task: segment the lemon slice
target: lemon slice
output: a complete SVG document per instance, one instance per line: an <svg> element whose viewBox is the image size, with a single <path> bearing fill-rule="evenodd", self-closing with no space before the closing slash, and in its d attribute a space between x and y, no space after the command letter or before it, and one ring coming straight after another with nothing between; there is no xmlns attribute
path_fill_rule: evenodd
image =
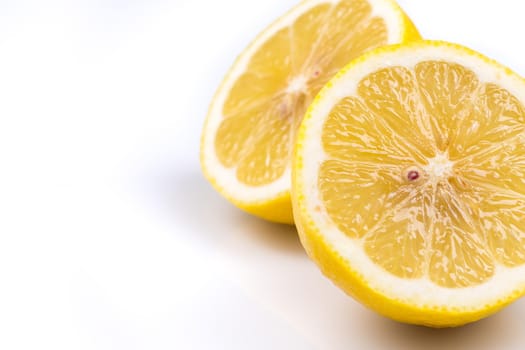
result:
<svg viewBox="0 0 525 350"><path fill-rule="evenodd" d="M284 223L293 223L290 195L291 154L297 129L306 109L321 87L347 63L365 51L387 44L400 43L420 37L410 21L392 0L310 0L304 1L262 32L238 58L224 80L212 102L204 128L201 143L201 164L206 177L219 192L237 206L253 214L272 221Z"/></svg>
<svg viewBox="0 0 525 350"><path fill-rule="evenodd" d="M524 294L525 284L525 81L506 68L466 48L447 43L422 41L377 49L357 59L341 71L319 94L308 111L299 131L293 170L293 202L296 222L304 248L326 275L350 295L381 314L399 321L438 327L461 325L488 316Z"/></svg>

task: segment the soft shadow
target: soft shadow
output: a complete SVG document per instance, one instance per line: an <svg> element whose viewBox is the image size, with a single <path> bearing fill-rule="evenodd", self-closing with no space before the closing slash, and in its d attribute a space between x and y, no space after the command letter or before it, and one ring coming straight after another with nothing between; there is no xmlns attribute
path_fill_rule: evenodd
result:
<svg viewBox="0 0 525 350"><path fill-rule="evenodd" d="M401 324L382 317L370 312L362 316L362 322L358 324L362 335L368 337L362 343L367 345L366 349L373 349L436 350L440 349L457 350L477 349L476 350L523 348L520 344L523 334L522 326L525 315L525 303L517 303L499 313L488 318L462 327L454 328L437 329ZM381 333L381 337L376 336Z"/></svg>
<svg viewBox="0 0 525 350"><path fill-rule="evenodd" d="M277 250L286 254L305 255L298 238L296 230L294 226L270 223L243 212L226 201L215 191L198 170L187 172L176 172L162 177L162 181L156 181L156 200L161 201L174 223L187 229L177 230L177 234L185 234L192 240L198 240L202 243L211 246L224 246L225 242L232 242L236 240L244 245L256 245L268 249ZM229 248L234 248L230 243Z"/></svg>
<svg viewBox="0 0 525 350"><path fill-rule="evenodd" d="M290 253L304 255L304 251L299 240L296 228L291 225L287 225L271 223L239 211L235 208L233 224L246 228L243 232L247 239L252 240L258 244L262 244L270 248Z"/></svg>

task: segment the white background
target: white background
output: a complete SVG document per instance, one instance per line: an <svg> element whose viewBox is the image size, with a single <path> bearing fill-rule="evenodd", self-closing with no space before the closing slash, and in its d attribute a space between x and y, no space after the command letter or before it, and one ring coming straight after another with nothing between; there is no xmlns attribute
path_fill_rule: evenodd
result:
<svg viewBox="0 0 525 350"><path fill-rule="evenodd" d="M297 2L293 0L248 1L244 0L84 0L56 1L0 0L0 349L423 349L523 349L524 340L525 302L518 302L492 318L464 328L438 331L398 324L371 313L331 285L304 255L293 228L269 224L241 213L218 196L202 177L198 161L200 131L211 96L234 58L261 29ZM480 51L525 74L524 5L518 0L465 1L449 0L429 1L399 0L425 37L459 42Z"/></svg>

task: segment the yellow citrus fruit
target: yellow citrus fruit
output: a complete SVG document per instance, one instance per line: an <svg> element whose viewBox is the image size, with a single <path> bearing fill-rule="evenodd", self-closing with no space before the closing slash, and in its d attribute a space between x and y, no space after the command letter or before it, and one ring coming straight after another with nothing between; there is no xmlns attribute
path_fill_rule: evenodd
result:
<svg viewBox="0 0 525 350"><path fill-rule="evenodd" d="M293 168L293 196L294 212L302 243L310 256L328 277L350 295L379 313L398 321L437 327L457 326L489 316L525 293L525 81L507 68L467 48L442 42L421 41L402 45L384 47L365 54L348 65L321 91L309 109L298 132Z"/></svg>
<svg viewBox="0 0 525 350"><path fill-rule="evenodd" d="M211 104L203 132L201 144L201 164L206 177L221 194L241 209L263 218L280 223L293 223L290 195L291 179L291 157L297 128L307 108L321 87L352 59L366 51L383 45L405 42L420 37L410 20L392 0L308 0L301 3L262 32L238 58L222 83Z"/></svg>

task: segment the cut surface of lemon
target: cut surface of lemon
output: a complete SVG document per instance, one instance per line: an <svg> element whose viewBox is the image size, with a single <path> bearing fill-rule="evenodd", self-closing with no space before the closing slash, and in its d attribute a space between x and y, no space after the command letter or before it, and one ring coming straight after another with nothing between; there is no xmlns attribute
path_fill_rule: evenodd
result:
<svg viewBox="0 0 525 350"><path fill-rule="evenodd" d="M237 206L253 214L272 221L284 223L293 223L290 195L291 179L291 157L297 128L307 108L321 87L352 59L366 51L383 45L403 42L419 38L417 31L399 7L391 0L308 0L301 3L262 32L248 48L240 55L225 78L211 104L203 132L201 144L201 164L206 177L219 192Z"/></svg>
<svg viewBox="0 0 525 350"><path fill-rule="evenodd" d="M525 289L525 81L505 67L464 47L443 42L422 41L373 50L350 63L321 91L307 112L298 134L293 169L293 203L296 222L304 248L326 275L350 295L381 314L399 321L437 327L457 326L488 316L520 297Z"/></svg>

